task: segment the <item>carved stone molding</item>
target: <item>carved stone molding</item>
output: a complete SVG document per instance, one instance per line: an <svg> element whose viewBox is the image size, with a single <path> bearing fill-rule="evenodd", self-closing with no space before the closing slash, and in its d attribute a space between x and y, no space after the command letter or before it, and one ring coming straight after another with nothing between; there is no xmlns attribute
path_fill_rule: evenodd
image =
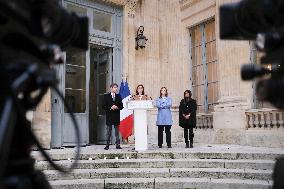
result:
<svg viewBox="0 0 284 189"><path fill-rule="evenodd" d="M181 10L185 9L201 1L202 0L179 0L179 2Z"/></svg>
<svg viewBox="0 0 284 189"><path fill-rule="evenodd" d="M106 3L113 4L121 6L125 6L127 2L127 0L101 0Z"/></svg>
<svg viewBox="0 0 284 189"><path fill-rule="evenodd" d="M135 17L135 13L137 6L137 5L139 1L140 0L127 0L126 6L127 10L128 17L134 18Z"/></svg>
<svg viewBox="0 0 284 189"><path fill-rule="evenodd" d="M136 9L139 1L141 0L102 0L102 2L109 4L115 4L113 5L123 6L125 7L127 11L126 11L128 16L132 18L134 18Z"/></svg>
<svg viewBox="0 0 284 189"><path fill-rule="evenodd" d="M246 98L245 97L237 96L230 96L226 97L222 97L219 101L218 99L218 104L214 106L214 110L215 112L232 111L237 110L235 109L241 110L245 110L249 108L249 105Z"/></svg>

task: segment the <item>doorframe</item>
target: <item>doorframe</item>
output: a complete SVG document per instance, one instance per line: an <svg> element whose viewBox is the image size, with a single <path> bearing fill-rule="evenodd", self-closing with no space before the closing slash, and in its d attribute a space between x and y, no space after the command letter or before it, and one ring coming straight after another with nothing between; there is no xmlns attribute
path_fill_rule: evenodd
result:
<svg viewBox="0 0 284 189"><path fill-rule="evenodd" d="M69 3L86 8L87 8L87 15L89 18L90 26L89 33L89 48L91 44L92 44L110 47L112 48L113 73L113 82L120 83L122 78L123 62L122 31L122 23L123 17L122 7L114 6L88 0L61 0L61 4L66 8L66 3ZM53 91L51 91L51 104L52 108L51 125L51 148L61 148L64 144L63 137L65 120L64 122L64 105L58 95ZM104 32L93 29L93 19L92 12L93 10L106 13L112 15L112 29L111 33ZM90 47L86 52L86 113L89 117L89 93L90 71ZM57 86L64 96L65 98L65 64L56 67L55 69L60 81ZM88 135L86 144L90 143L89 142L89 129L87 131ZM89 128L89 118L87 116L87 128ZM64 53L64 58L66 61L66 53Z"/></svg>
<svg viewBox="0 0 284 189"><path fill-rule="evenodd" d="M109 87L113 82L114 75L113 68L114 63L113 58L113 48L104 46L106 48L105 49L101 51L96 55L97 65L97 70L96 74L94 71L94 79L99 79L97 80L96 81L97 85L96 90L97 98L97 112L96 116L98 122L94 125L97 126L93 129L96 130L96 139L95 144L106 144L107 141L105 137L106 133L105 132L107 128L106 123L106 115L101 113L99 110L100 109L99 105L100 95L102 95L109 92ZM100 75L99 72L99 65L102 61L101 56L103 55L106 54L107 56L107 60L108 64L106 68L110 74L107 74L106 81L104 88L104 94L102 93L99 92L100 85L99 82ZM112 132L111 143L115 143L114 138L115 134L113 129Z"/></svg>
<svg viewBox="0 0 284 189"><path fill-rule="evenodd" d="M89 126L89 99L89 91L90 71L90 48L87 48L89 49L85 52L86 60L85 68L86 74L86 81L85 86L86 84L85 97L85 112L79 113L74 113L76 114L75 117L76 119L76 115L80 115L85 116L84 120L85 118L86 123L81 123L81 124L85 124L85 127L88 128ZM69 143L71 142L65 142L64 137L64 132L65 134L64 127L65 123L66 125L66 114L68 114L69 113L65 113L65 107L63 103L62 104L62 108L63 114L61 131L62 139L62 146L76 146L76 141ZM89 144L89 130L86 131L88 132L81 132L81 145L83 146ZM66 74L65 76L66 70L66 64L64 64L63 74L62 86L63 88L62 89L64 97L65 97L65 87L66 81L65 83ZM66 62L66 52L64 52L64 62ZM80 129L80 121L79 123L77 119L77 121Z"/></svg>

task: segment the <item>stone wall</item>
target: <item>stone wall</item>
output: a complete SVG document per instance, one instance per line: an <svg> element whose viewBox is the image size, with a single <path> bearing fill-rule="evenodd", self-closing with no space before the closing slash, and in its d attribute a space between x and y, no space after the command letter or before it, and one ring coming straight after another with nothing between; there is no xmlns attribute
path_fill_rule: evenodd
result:
<svg viewBox="0 0 284 189"><path fill-rule="evenodd" d="M187 30L182 25L180 21L181 17L178 0L166 0L161 1L155 0L144 0L142 1L138 1L134 17L129 17L125 12L124 17L124 36L124 76L128 79L131 92L134 93L137 85L142 83L145 87L145 92L153 98L157 98L159 95L159 91L162 86L167 86L169 94L173 99L174 107L178 104L183 94L183 91L189 87L189 73L187 46ZM135 37L137 29L141 24L145 29L144 34L148 39L145 49L135 50Z"/></svg>
<svg viewBox="0 0 284 189"><path fill-rule="evenodd" d="M138 1L134 17L124 16L124 22L129 24L124 28L128 36L124 36L127 41L124 41L125 48L124 49L124 74L127 78L129 82L131 92L134 93L138 84L143 84L145 88L145 92L155 100L159 95L160 88L164 86L168 88L169 96L173 98L173 114L174 124L172 128L172 142L183 141L183 131L178 125L178 116L177 107L183 95L184 90L189 88L189 80L188 47L188 35L186 28L184 28L181 22L181 14L179 6L179 1L175 0L165 0L161 1L153 0L145 0L141 1ZM157 110L149 111L148 123L149 142L157 143L157 133L156 122ZM141 25L143 25L145 29L144 34L148 39L145 49L134 50L134 40L137 29Z"/></svg>

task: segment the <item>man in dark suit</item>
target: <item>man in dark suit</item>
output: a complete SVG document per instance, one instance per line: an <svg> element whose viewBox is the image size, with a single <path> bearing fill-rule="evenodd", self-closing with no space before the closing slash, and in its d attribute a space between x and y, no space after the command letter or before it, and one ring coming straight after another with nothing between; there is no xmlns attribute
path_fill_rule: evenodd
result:
<svg viewBox="0 0 284 189"><path fill-rule="evenodd" d="M116 94L118 89L118 85L115 83L114 83L110 85L110 88L111 92L104 95L102 106L103 108L106 112L106 117L107 133L106 138L107 136L107 143L105 148L103 149L108 150L109 148L110 140L112 128L113 125L115 130L116 144L116 149L122 149L120 146L119 132L120 118L120 110L124 109L123 108L123 105L121 97L119 94Z"/></svg>

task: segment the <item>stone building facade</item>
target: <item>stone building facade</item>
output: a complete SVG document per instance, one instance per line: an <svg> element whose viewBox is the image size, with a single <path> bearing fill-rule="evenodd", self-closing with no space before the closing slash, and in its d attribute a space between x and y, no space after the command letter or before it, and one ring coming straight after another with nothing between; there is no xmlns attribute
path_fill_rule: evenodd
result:
<svg viewBox="0 0 284 189"><path fill-rule="evenodd" d="M114 70L120 66L112 81L120 83L122 79L128 81L132 93L134 93L137 85L142 83L145 87L145 92L154 99L158 97L160 88L164 86L168 88L169 94L173 99L173 108L172 108L174 123L172 130L172 142L183 142L183 131L178 125L178 106L185 89L191 89L198 104L198 123L195 132L195 141L202 143L215 143L236 144L256 146L284 147L284 132L283 113L270 107L264 108L256 105L253 82L242 82L240 76L240 66L245 63L254 62L256 55L250 42L244 41L222 41L219 37L219 27L218 8L222 3L234 2L229 0L96 0L63 0L63 5L70 3L75 6L89 7L86 15L90 16L90 11L106 6L112 8L107 10L115 10L115 14L121 21L121 36L115 34L113 45L105 45L112 50L112 54L118 53L112 59ZM54 118L54 98L52 92L49 92L31 116L33 128L47 149L59 132L61 136L65 131L63 126L54 135L52 128L63 123ZM157 143L157 129L155 125L157 110L155 109L148 112L148 138L151 143ZM145 49L135 49L135 38L139 26L144 26L144 34L148 39ZM87 143L96 143L92 133L96 129L89 126L97 121L94 118L93 122L87 121ZM90 38L90 46L103 46L104 41L96 40L103 37L97 37L95 32ZM92 58L86 65L88 73L86 79L87 83L96 78L92 78ZM89 95L87 104L89 121L96 111L91 111L93 95ZM89 87L89 92L93 89Z"/></svg>

